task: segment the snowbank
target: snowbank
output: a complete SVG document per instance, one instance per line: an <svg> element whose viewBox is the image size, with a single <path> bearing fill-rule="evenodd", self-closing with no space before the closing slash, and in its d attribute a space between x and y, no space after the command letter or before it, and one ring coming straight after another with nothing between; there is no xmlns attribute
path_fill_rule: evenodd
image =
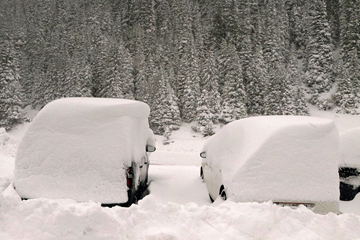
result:
<svg viewBox="0 0 360 240"><path fill-rule="evenodd" d="M95 202L77 203L67 200L57 200L43 199L24 201L4 197L1 193L0 198L0 239L4 240L23 239L110 239L135 239L139 240L144 239L148 240L183 239L195 240L200 239L213 240L224 239L229 240L252 239L353 239L360 237L360 216L347 214L343 215L328 214L324 216L315 214L304 207L295 210L285 207L274 206L271 202L261 204L255 203L235 203L230 201L220 202L215 206L199 206L193 203L182 205L173 203L159 204L154 196L149 196L129 208L104 208Z"/></svg>
<svg viewBox="0 0 360 240"><path fill-rule="evenodd" d="M221 169L221 175L229 196L239 201L245 202L250 201L265 201L272 200L281 201L285 200L331 202L338 205L339 191L338 162L337 150L338 146L338 133L333 120L310 117L288 116L268 116L266 117L253 117L240 120L229 124L208 140L204 147L207 155L206 161L211 164L213 169Z"/></svg>
<svg viewBox="0 0 360 240"><path fill-rule="evenodd" d="M14 184L21 197L26 198L36 198L40 197L53 198L70 198L79 201L86 201L91 200L104 203L119 203L127 201L126 169L131 165L131 161L140 162L145 153L145 146L152 137L152 133L148 126L149 107L144 103L128 100L116 99L66 98L51 102L42 109L32 122L20 143L16 157Z"/></svg>
<svg viewBox="0 0 360 240"><path fill-rule="evenodd" d="M5 129L4 128L0 128L0 145L4 145L5 143L9 138L9 137Z"/></svg>

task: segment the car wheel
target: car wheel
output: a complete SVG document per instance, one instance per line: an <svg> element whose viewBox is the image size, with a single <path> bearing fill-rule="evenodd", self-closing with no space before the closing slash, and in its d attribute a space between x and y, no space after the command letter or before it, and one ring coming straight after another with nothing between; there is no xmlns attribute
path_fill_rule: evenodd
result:
<svg viewBox="0 0 360 240"><path fill-rule="evenodd" d="M359 188L356 188L354 189L353 185L348 184L343 182L340 182L340 200L345 201L350 201L354 199L356 195L359 191Z"/></svg>
<svg viewBox="0 0 360 240"><path fill-rule="evenodd" d="M202 166L200 169L200 176L203 180L204 179L203 170Z"/></svg>
<svg viewBox="0 0 360 240"><path fill-rule="evenodd" d="M221 185L219 192L220 197L225 201L226 199L227 201L227 197L224 185Z"/></svg>
<svg viewBox="0 0 360 240"><path fill-rule="evenodd" d="M145 181L144 182L146 186L148 183L148 175L149 167L149 163L147 163L146 166L147 167Z"/></svg>

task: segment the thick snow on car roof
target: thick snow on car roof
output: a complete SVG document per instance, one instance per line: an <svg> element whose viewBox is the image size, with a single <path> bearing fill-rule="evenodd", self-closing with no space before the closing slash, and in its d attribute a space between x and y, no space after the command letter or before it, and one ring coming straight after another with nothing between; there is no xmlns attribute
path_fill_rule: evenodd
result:
<svg viewBox="0 0 360 240"><path fill-rule="evenodd" d="M131 161L140 161L145 153L145 147L153 135L148 126L149 107L144 103L137 101L118 99L80 98L66 98L51 102L42 109L33 121L24 135L18 149L15 164L15 178L14 182L16 189L22 197L27 198L45 197L52 198L70 198L80 201L92 200L104 203L118 203L127 201L127 190L125 172L124 168L131 166Z"/></svg>
<svg viewBox="0 0 360 240"><path fill-rule="evenodd" d="M346 131L339 134L340 138L340 143L339 147L340 157L339 166L344 167L352 167L359 168L360 166L360 127L350 129Z"/></svg>
<svg viewBox="0 0 360 240"><path fill-rule="evenodd" d="M112 117L129 116L139 118L148 118L150 111L150 109L148 105L142 102L126 99L104 98L61 98L63 99L56 100L46 105L39 113L37 117L41 116L43 114L49 115L53 115L61 117L65 115L71 116L72 118L76 115L80 115L83 117L91 118L95 119L99 117Z"/></svg>
<svg viewBox="0 0 360 240"><path fill-rule="evenodd" d="M313 199L329 201L337 201L339 194L337 166L338 160L337 150L338 144L338 133L333 120L310 117L292 116L264 116L262 117L252 117L236 121L225 126L207 141L203 148L207 153L207 160L217 169L221 169L224 184L229 194L241 201L261 201L274 200L275 195L280 200L290 199L297 200L308 200Z"/></svg>

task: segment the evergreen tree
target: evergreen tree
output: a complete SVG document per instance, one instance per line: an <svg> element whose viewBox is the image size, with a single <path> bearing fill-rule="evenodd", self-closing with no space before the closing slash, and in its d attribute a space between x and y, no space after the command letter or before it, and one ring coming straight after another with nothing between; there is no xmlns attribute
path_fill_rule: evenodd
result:
<svg viewBox="0 0 360 240"><path fill-rule="evenodd" d="M255 0L248 1L244 0L241 0L238 5L240 9L241 17L241 21L243 32L241 40L236 46L236 50L238 51L241 62L242 68L243 81L245 88L247 98L246 101L246 106L248 114L261 114L261 108L263 100L262 96L256 94L264 94L264 90L262 81L265 81L264 76L266 76L266 68L263 56L261 41L263 15L261 13L261 5L259 1Z"/></svg>
<svg viewBox="0 0 360 240"><path fill-rule="evenodd" d="M71 62L70 66L71 70L70 68L66 73L66 75L64 81L65 85L64 87L66 90L63 97L92 97L92 78L90 66L80 60L79 60L74 63ZM71 88L67 87L71 85Z"/></svg>
<svg viewBox="0 0 360 240"><path fill-rule="evenodd" d="M22 106L21 87L19 82L20 76L18 72L18 68L15 64L17 59L14 59L14 50L12 45L10 39L6 40L0 38L0 127L3 127L7 129L11 129L12 125L21 121L21 113L20 111Z"/></svg>
<svg viewBox="0 0 360 240"><path fill-rule="evenodd" d="M264 42L263 45L263 49L264 59L267 64L269 69L285 68L284 67L289 58L289 35L287 25L287 21L288 17L285 9L285 5L283 1L269 1L266 5L264 11L264 29L267 29L262 33L263 37L262 38Z"/></svg>
<svg viewBox="0 0 360 240"><path fill-rule="evenodd" d="M302 78L300 70L298 68L298 59L294 48L293 46L290 55L290 62L287 71L287 75L286 77L290 87L291 94L293 97L293 102L295 109L295 115L309 115L309 109L308 109L306 97L302 85Z"/></svg>
<svg viewBox="0 0 360 240"><path fill-rule="evenodd" d="M359 53L360 51L360 33L359 35L360 29L360 5L359 1L348 0L344 0L342 4L341 18L340 22L341 26L341 45L343 50L342 53L342 59L344 62L346 65L352 57L355 50Z"/></svg>
<svg viewBox="0 0 360 240"><path fill-rule="evenodd" d="M310 22L309 16L310 6L310 1L304 0L306 1L292 0L286 0L286 8L289 21L289 36L290 44L294 44L297 51L303 53L308 42L309 30L310 26L309 22Z"/></svg>
<svg viewBox="0 0 360 240"><path fill-rule="evenodd" d="M358 98L357 93L360 89L360 25L360 3L357 1L344 0L343 2L341 16L341 65L338 83L339 87L336 96L338 104L343 111L357 112L356 108L358 107ZM354 104L343 103L345 102L353 102Z"/></svg>
<svg viewBox="0 0 360 240"><path fill-rule="evenodd" d="M356 48L354 51L347 54L347 59L349 61L345 64L341 61L340 65L340 69L337 81L338 83L338 87L335 96L336 105L339 107L338 112L346 114L360 114L360 109L359 111L360 103L360 63L359 59Z"/></svg>
<svg viewBox="0 0 360 240"><path fill-rule="evenodd" d="M100 82L100 89L99 93L97 97L124 98L130 99L134 99L134 79L132 74L133 72L133 67L130 54L128 52L121 42L112 42L107 52L102 61L102 71L101 76L102 82Z"/></svg>
<svg viewBox="0 0 360 240"><path fill-rule="evenodd" d="M222 72L221 76L224 82L224 87L222 97L222 109L220 117L220 121L223 125L233 121L247 116L246 109L246 100L247 96L244 88L243 79L240 60L238 56L234 45L223 43L221 49L221 53L220 64L219 64L222 68Z"/></svg>
<svg viewBox="0 0 360 240"><path fill-rule="evenodd" d="M212 28L210 34L211 38L215 41L216 48L220 48L221 44L225 41L233 44L237 44L242 35L240 25L241 17L240 12L237 1L233 0L222 0L214 2L214 16L212 20L213 21Z"/></svg>
<svg viewBox="0 0 360 240"><path fill-rule="evenodd" d="M197 104L197 115L196 117L197 125L191 127L196 132L201 132L205 138L206 135L207 136L215 134L214 129L214 125L212 119L212 114L209 108L210 99L211 97L209 93L206 88L204 88L201 93L200 97Z"/></svg>
<svg viewBox="0 0 360 240"><path fill-rule="evenodd" d="M152 66L145 62L145 55L141 54L135 57L136 61L134 61L134 70L135 74L134 85L134 91L135 99L141 101L145 102L149 102L149 80L150 76L149 75L148 66Z"/></svg>
<svg viewBox="0 0 360 240"><path fill-rule="evenodd" d="M129 10L127 19L124 19L127 21L128 31L130 31L135 26L140 26L144 33L141 39L144 48L143 50L146 57L147 57L151 54L155 54L156 46L156 6L155 0L134 0L129 2ZM136 45L129 45L130 52L136 51ZM136 39L129 39L128 42L136 41Z"/></svg>
<svg viewBox="0 0 360 240"><path fill-rule="evenodd" d="M196 117L197 122L201 127L205 127L207 125L211 122L211 113L208 107L209 100L208 102L209 95L208 91L205 89L203 89L200 96L197 106L197 119Z"/></svg>
<svg viewBox="0 0 360 240"><path fill-rule="evenodd" d="M324 0L317 0L312 3L312 8L310 11L311 16L310 37L310 41L306 47L307 59L305 81L307 86L311 89L313 93L320 93L329 91L331 89L333 82L333 60L331 42L332 42L330 25L329 25L326 14L326 6Z"/></svg>
<svg viewBox="0 0 360 240"><path fill-rule="evenodd" d="M285 73L284 69L278 69L270 72L270 77L267 89L268 91L265 98L264 109L264 115L292 115L296 114L292 93L288 82Z"/></svg>
<svg viewBox="0 0 360 240"><path fill-rule="evenodd" d="M177 106L176 99L174 92L171 87L161 67L157 72L156 70L154 77L157 79L158 91L155 93L154 100L151 104L151 111L149 120L150 126L155 134L162 134L166 133L168 136L172 130L177 130L180 125L180 113Z"/></svg>
<svg viewBox="0 0 360 240"><path fill-rule="evenodd" d="M331 27L331 32L334 46L339 46L340 40L340 15L341 11L340 6L340 0L326 0L326 6L328 21Z"/></svg>
<svg viewBox="0 0 360 240"><path fill-rule="evenodd" d="M199 74L198 55L197 50L195 47L194 40L189 29L187 29L188 24L185 24L183 32L183 36L181 39L179 49L179 64L178 83L177 92L178 94L181 119L186 122L191 122L195 120L196 116L196 112L197 98L199 94L199 81L200 83Z"/></svg>
<svg viewBox="0 0 360 240"><path fill-rule="evenodd" d="M307 105L306 97L304 91L304 89L299 85L295 85L294 87L293 85L292 93L295 109L295 115L309 115L309 109Z"/></svg>
<svg viewBox="0 0 360 240"><path fill-rule="evenodd" d="M264 108L266 92L266 86L268 82L268 76L265 63L263 59L263 54L260 48L254 55L252 60L249 65L249 69L247 70L246 77L245 89L247 97L247 103L246 101L248 115L252 116L255 115L264 115Z"/></svg>
<svg viewBox="0 0 360 240"><path fill-rule="evenodd" d="M213 51L209 50L205 56L203 57L203 61L200 72L200 88L207 91L202 91L200 98L206 98L206 105L210 115L210 119L213 123L217 123L219 118L220 110L220 104L219 81L219 73L218 69L216 65L216 57Z"/></svg>
<svg viewBox="0 0 360 240"><path fill-rule="evenodd" d="M359 89L358 87L353 85L353 81L351 79L349 75L350 75L346 70L342 70L338 80L338 87L337 91L335 95L335 99L336 103L339 108L336 113L349 114L360 114L359 108L360 104L360 98Z"/></svg>

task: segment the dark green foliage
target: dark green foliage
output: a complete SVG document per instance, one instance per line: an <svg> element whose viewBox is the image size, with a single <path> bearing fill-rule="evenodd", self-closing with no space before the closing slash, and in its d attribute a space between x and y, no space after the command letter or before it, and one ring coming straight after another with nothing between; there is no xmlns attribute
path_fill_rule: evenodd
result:
<svg viewBox="0 0 360 240"><path fill-rule="evenodd" d="M108 43L109 47L104 56L100 59L102 72L100 74L98 82L98 93L95 97L119 98L134 99L134 83L132 59L127 49L123 46L122 42L115 42L113 43Z"/></svg>
<svg viewBox="0 0 360 240"><path fill-rule="evenodd" d="M220 75L218 67L216 63L217 61L214 51L208 51L201 66L200 75L200 89L204 89L203 90L200 97L200 104L202 100L207 107L209 111L210 117L209 115L211 121L216 124L218 122L220 111L220 102L221 100L219 91L219 87Z"/></svg>
<svg viewBox="0 0 360 240"><path fill-rule="evenodd" d="M152 82L157 84L157 91L153 93L153 99L150 104L151 109L150 120L150 126L155 134L165 134L169 137L171 135L171 131L179 129L180 123L180 114L177 103L175 94L169 83L168 79L164 72L162 67L156 71L154 75L155 79Z"/></svg>
<svg viewBox="0 0 360 240"><path fill-rule="evenodd" d="M269 92L266 94L264 106L264 115L296 115L296 110L294 104L294 99L290 88L290 84L287 79L285 74L286 74L284 69L274 69L270 74L269 84L267 87Z"/></svg>
<svg viewBox="0 0 360 240"><path fill-rule="evenodd" d="M262 51L260 48L254 55L252 60L249 65L249 69L247 70L245 79L246 81L245 85L245 89L247 97L247 109L248 115L264 115L264 110L266 91L266 86L268 82L268 75L266 70L266 66L263 57Z"/></svg>
<svg viewBox="0 0 360 240"><path fill-rule="evenodd" d="M199 84L200 80L199 76L198 53L194 41L193 37L189 31L185 30L180 42L179 51L179 63L178 84L177 91L179 98L179 105L180 109L181 119L186 122L191 122L195 120L196 116L197 99L199 96Z"/></svg>
<svg viewBox="0 0 360 240"><path fill-rule="evenodd" d="M352 57L347 55L352 55L355 50L359 53L360 51L360 2L353 0L344 0L342 2L341 21L340 19L341 27L341 45L343 49L343 59L346 65L349 60L347 59Z"/></svg>
<svg viewBox="0 0 360 240"><path fill-rule="evenodd" d="M340 113L358 113L358 93L360 89L359 57L360 47L360 2L352 0L187 0L2 0L0 4L1 81L0 98L1 124L9 126L19 119L18 107L25 103L40 108L54 99L65 97L112 97L136 99L148 103L153 111L150 117L150 123L155 132L165 134L168 143L172 131L178 128L181 122L196 122L194 128L206 135L212 134L217 123L225 124L247 116L269 114L287 114L308 115L308 101L322 109L332 109L335 105ZM334 48L340 55L333 59Z"/></svg>
<svg viewBox="0 0 360 240"><path fill-rule="evenodd" d="M360 106L359 102L360 82L360 8L360 4L358 1L346 0L343 2L341 16L341 44L342 48L341 55L341 60L339 66L339 73L337 77L338 87L335 97L336 105L339 107L338 112L352 114L360 114L359 108Z"/></svg>
<svg viewBox="0 0 360 240"><path fill-rule="evenodd" d="M321 93L326 92L330 90L334 81L333 76L333 60L331 42L332 44L331 32L329 23L327 18L326 11L326 3L322 0L315 0L312 5L311 3L310 16L311 23L310 28L309 41L306 47L306 69L305 82L312 92L317 93Z"/></svg>
<svg viewBox="0 0 360 240"><path fill-rule="evenodd" d="M299 60L296 56L294 48L292 48L290 52L290 62L288 66L286 78L286 80L290 88L291 94L293 99L293 103L295 114L296 115L309 115L309 109L307 105L307 101L305 95L304 89L302 86L302 81L300 71L298 65Z"/></svg>
<svg viewBox="0 0 360 240"><path fill-rule="evenodd" d="M235 45L223 43L221 49L220 65L221 67L221 75L220 75L223 80L224 84L222 92L223 93L222 100L221 114L219 120L222 124L226 124L235 120L243 118L247 116L246 108L246 104L247 96L244 88L243 79L242 69L240 59L234 46Z"/></svg>
<svg viewBox="0 0 360 240"><path fill-rule="evenodd" d="M19 123L21 120L21 115L20 111L22 106L20 79L18 68L16 65L16 60L14 57L14 50L12 45L10 39L0 41L0 127L4 127L6 129L10 129L15 123Z"/></svg>
<svg viewBox="0 0 360 240"><path fill-rule="evenodd" d="M284 4L280 1L269 1L264 10L264 23L263 44L263 49L264 59L269 69L276 69L280 67L284 67L289 58L289 31L287 27L287 19L288 19Z"/></svg>
<svg viewBox="0 0 360 240"><path fill-rule="evenodd" d="M360 114L359 108L360 106L360 66L359 57L355 53L351 59L348 64L343 65L342 61L340 67L340 72L338 76L338 87L336 92L335 97L336 104L339 108L337 112L347 114ZM349 63L353 63L356 66L349 66L350 64Z"/></svg>
<svg viewBox="0 0 360 240"><path fill-rule="evenodd" d="M340 4L341 0L326 0L326 6L328 22L330 23L331 29L331 34L333 38L333 43L335 46L339 46L340 42L340 33L341 35L340 26L340 15L341 11Z"/></svg>

